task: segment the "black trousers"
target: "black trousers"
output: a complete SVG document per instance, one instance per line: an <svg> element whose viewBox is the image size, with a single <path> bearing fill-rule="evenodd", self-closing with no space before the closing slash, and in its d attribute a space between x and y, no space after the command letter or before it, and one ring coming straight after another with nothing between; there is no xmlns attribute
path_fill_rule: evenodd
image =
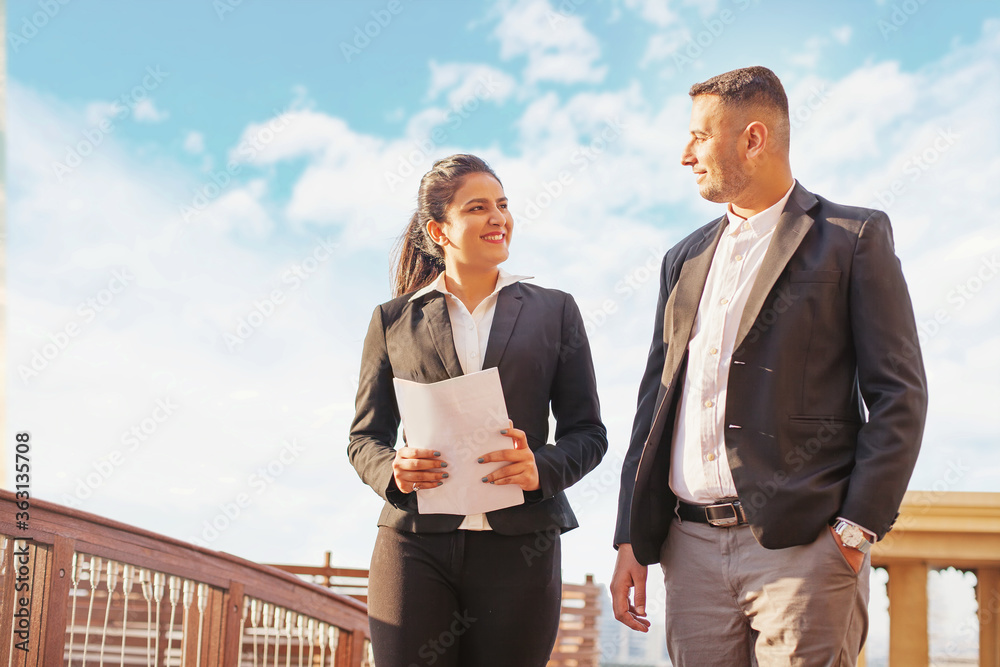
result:
<svg viewBox="0 0 1000 667"><path fill-rule="evenodd" d="M544 667L555 642L561 607L561 559L559 535L554 532L512 536L500 535L492 531L455 531L437 534L416 534L381 526L377 537L369 575L369 622L376 666L386 667Z"/></svg>

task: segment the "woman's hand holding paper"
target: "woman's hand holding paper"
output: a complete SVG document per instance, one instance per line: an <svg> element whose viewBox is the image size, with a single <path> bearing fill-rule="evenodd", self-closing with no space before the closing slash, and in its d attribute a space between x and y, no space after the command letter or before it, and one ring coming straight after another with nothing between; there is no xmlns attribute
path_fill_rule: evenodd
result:
<svg viewBox="0 0 1000 667"><path fill-rule="evenodd" d="M509 464L484 477L482 481L500 485L505 484L515 484L519 486L525 491L533 491L540 488L539 477L534 455L528 444L525 432L513 427L513 423L509 421L509 427L500 433L511 438L514 442L515 449L507 449L491 452L478 459L479 464L498 461L509 461Z"/></svg>
<svg viewBox="0 0 1000 667"><path fill-rule="evenodd" d="M407 493L424 488L433 488L441 485L448 474L445 470L447 463L440 460L440 453L434 450L410 447L401 447L396 450L396 454L392 465L394 482L401 492Z"/></svg>

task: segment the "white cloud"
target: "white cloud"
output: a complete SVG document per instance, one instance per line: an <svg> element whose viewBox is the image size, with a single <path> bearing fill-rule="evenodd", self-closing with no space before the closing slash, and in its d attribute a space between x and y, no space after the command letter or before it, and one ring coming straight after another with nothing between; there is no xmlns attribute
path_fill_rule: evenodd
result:
<svg viewBox="0 0 1000 667"><path fill-rule="evenodd" d="M580 16L574 14L568 15L557 11L548 0L507 0L498 5L501 17L494 34L500 41L500 57L505 60L523 56L528 59L523 75L528 84L549 81L559 83L595 83L603 80L607 70L607 66L597 66L601 55L599 42L586 28Z"/></svg>
<svg viewBox="0 0 1000 667"><path fill-rule="evenodd" d="M845 25L838 27L832 29L831 33L835 41L843 45L847 45L850 41L853 34L853 30L851 26L845 24Z"/></svg>
<svg viewBox="0 0 1000 667"><path fill-rule="evenodd" d="M163 121L169 117L169 112L158 109L150 97L137 101L133 109L135 120L139 122L146 122L155 123Z"/></svg>
<svg viewBox="0 0 1000 667"><path fill-rule="evenodd" d="M517 86L513 77L498 69L487 65L466 63L449 63L439 64L432 60L430 64L431 82L426 96L428 101L437 101L443 94L449 107L453 109L460 109L465 105L477 104L487 101L500 103L507 99Z"/></svg>
<svg viewBox="0 0 1000 667"><path fill-rule="evenodd" d="M186 136L183 143L184 150L193 154L198 154L204 152L205 148L203 134L195 131L190 131Z"/></svg>
<svg viewBox="0 0 1000 667"><path fill-rule="evenodd" d="M670 8L670 2L667 0L625 0L625 6L630 9L638 12L639 16L646 21L660 27L665 27L676 23L680 20L678 14Z"/></svg>

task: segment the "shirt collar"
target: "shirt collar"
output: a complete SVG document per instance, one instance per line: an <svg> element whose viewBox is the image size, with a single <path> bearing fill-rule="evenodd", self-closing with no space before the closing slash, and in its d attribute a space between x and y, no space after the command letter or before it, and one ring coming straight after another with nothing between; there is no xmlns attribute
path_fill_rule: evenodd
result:
<svg viewBox="0 0 1000 667"><path fill-rule="evenodd" d="M731 203L727 205L727 213L729 229L728 233L735 235L741 230L744 222L748 224L756 236L761 236L775 227L797 182L793 179L792 185L779 201L763 211L749 218L745 219L732 211Z"/></svg>
<svg viewBox="0 0 1000 667"><path fill-rule="evenodd" d="M433 282L416 292L410 297L409 301L413 301L433 291L446 295L454 295L448 290L445 278L445 272L441 272ZM534 278L533 276L515 275L507 272L502 268L498 268L499 272L496 285L490 296L496 295L503 288L522 280Z"/></svg>

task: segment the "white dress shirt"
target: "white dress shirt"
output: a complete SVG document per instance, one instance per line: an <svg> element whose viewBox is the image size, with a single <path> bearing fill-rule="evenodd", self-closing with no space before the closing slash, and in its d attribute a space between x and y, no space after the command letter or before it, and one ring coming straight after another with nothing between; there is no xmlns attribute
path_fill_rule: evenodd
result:
<svg viewBox="0 0 1000 667"><path fill-rule="evenodd" d="M499 291L507 286L532 277L513 275L500 268L496 285L492 293L486 298L470 313L464 303L448 290L444 272L440 273L435 281L415 293L410 300L416 299L432 291L437 291L445 296L456 352L464 374L483 370L483 361L494 317ZM458 529L477 530L491 530L485 514L466 515Z"/></svg>
<svg viewBox="0 0 1000 667"><path fill-rule="evenodd" d="M681 501L697 504L711 503L720 499L738 497L728 462L724 437L724 423L729 369L740 319L781 213L795 185L795 181L779 202L746 220L727 208L728 222L714 254L694 323L688 348L689 356L678 411L672 446L669 485Z"/></svg>

